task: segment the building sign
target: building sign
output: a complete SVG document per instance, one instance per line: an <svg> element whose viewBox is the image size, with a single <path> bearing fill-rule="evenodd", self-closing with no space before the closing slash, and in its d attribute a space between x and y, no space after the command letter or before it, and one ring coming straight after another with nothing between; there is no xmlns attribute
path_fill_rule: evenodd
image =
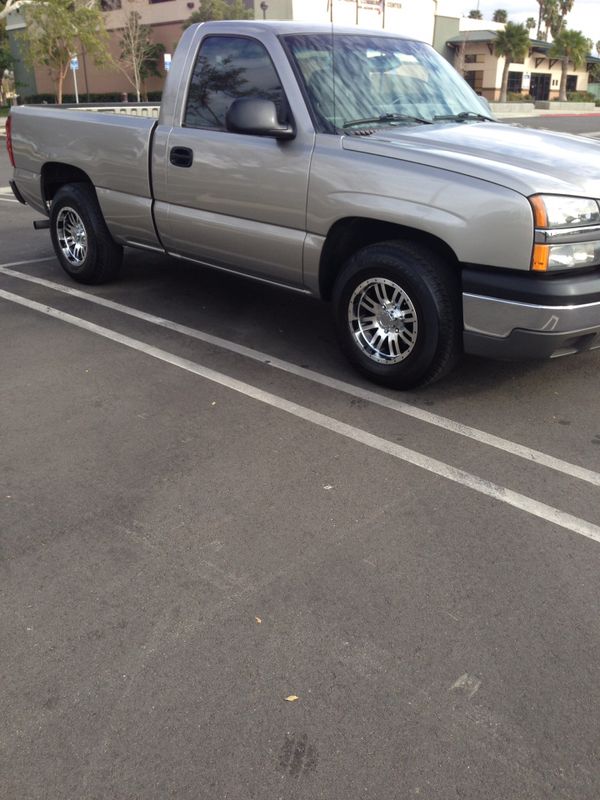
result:
<svg viewBox="0 0 600 800"><path fill-rule="evenodd" d="M530 88L531 80L531 74L528 72L524 72L523 74L521 87L523 91L529 92Z"/></svg>

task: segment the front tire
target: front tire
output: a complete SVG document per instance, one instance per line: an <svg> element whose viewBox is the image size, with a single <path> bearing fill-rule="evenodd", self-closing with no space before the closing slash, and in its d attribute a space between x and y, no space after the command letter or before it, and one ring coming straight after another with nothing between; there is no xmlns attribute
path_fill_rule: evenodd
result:
<svg viewBox="0 0 600 800"><path fill-rule="evenodd" d="M341 347L349 359L359 371L377 383L398 389L406 389L434 382L449 372L456 362L461 350L461 322L458 280L455 272L436 254L420 244L406 241L391 241L367 246L351 257L336 280L333 295L336 327Z"/></svg>
<svg viewBox="0 0 600 800"><path fill-rule="evenodd" d="M51 238L56 255L63 268L72 279L84 284L101 284L114 279L120 270L123 253L123 248L114 242L104 220L93 188L85 183L76 183L66 185L59 189L53 199L50 216Z"/></svg>

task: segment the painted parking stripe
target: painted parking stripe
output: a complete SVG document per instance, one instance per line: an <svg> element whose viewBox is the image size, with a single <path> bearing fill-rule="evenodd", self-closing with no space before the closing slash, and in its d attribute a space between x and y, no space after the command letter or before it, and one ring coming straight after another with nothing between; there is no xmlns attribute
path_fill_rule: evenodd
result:
<svg viewBox="0 0 600 800"><path fill-rule="evenodd" d="M0 298L36 311L77 327L184 370L250 398L369 447L456 483L534 516L600 543L600 526L557 509L529 497L427 456L329 416L292 402L256 387L125 335L54 308L0 289Z"/></svg>
<svg viewBox="0 0 600 800"><path fill-rule="evenodd" d="M14 196L12 189L9 187L0 187L0 200L8 202L18 202Z"/></svg>
<svg viewBox="0 0 600 800"><path fill-rule="evenodd" d="M0 266L0 273L42 286L92 303L173 331L254 360L272 367L388 409L472 440L596 486L600 486L600 473L506 439L419 408L409 404L325 375L274 357L270 355L128 306L41 278L10 269L12 267L35 262L17 262Z"/></svg>

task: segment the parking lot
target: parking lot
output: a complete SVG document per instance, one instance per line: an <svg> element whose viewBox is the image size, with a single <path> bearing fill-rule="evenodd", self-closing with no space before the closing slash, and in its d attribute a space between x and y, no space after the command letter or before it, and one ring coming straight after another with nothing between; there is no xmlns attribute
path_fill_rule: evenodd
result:
<svg viewBox="0 0 600 800"><path fill-rule="evenodd" d="M449 378L424 390L403 393L378 388L359 379L337 351L329 307L310 298L154 255L127 250L121 280L95 289L71 283L52 255L49 233L31 229L36 215L0 188L0 462L3 476L0 497L0 797L7 800L294 798L596 800L600 795L600 351L545 362L501 364L467 357ZM10 171L4 149L0 158L0 187L7 187Z"/></svg>

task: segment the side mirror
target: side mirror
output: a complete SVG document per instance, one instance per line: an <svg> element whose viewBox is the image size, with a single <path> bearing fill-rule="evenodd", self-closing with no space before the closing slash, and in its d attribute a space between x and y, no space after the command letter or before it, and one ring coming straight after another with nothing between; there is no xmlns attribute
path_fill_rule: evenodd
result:
<svg viewBox="0 0 600 800"><path fill-rule="evenodd" d="M292 126L280 124L277 117L277 111L274 101L258 98L237 98L231 105L226 114L226 126L228 131L239 133L271 137L278 139L293 139L296 135Z"/></svg>

